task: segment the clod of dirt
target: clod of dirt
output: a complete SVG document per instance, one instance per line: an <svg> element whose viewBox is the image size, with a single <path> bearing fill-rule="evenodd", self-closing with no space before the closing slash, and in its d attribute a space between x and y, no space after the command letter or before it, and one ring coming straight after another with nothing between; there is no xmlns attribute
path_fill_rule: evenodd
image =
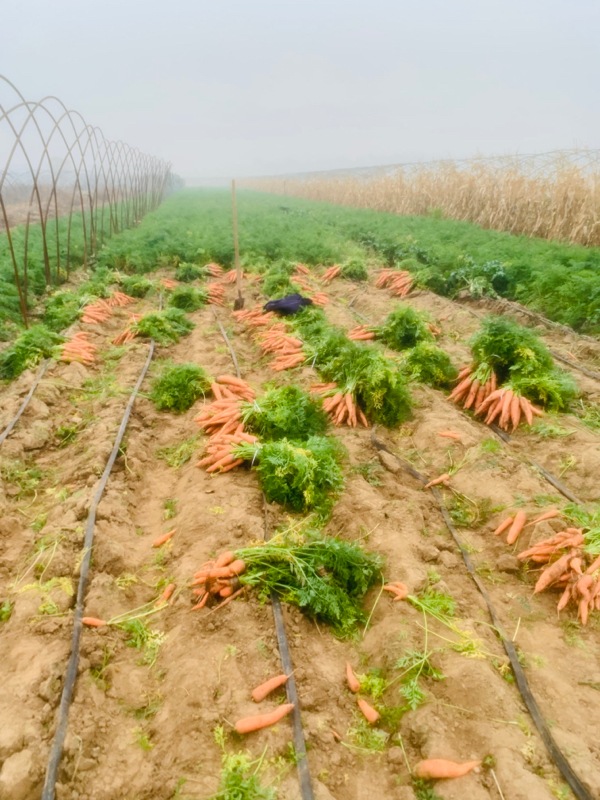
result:
<svg viewBox="0 0 600 800"><path fill-rule="evenodd" d="M496 567L498 571L512 574L520 572L521 566L522 564L517 557L509 554L503 554L496 560Z"/></svg>
<svg viewBox="0 0 600 800"><path fill-rule="evenodd" d="M27 800L36 782L33 756L30 750L26 749L9 757L4 763L0 772L0 800Z"/></svg>
<svg viewBox="0 0 600 800"><path fill-rule="evenodd" d="M398 787L396 794L394 796L395 800L415 800L416 796L412 788L408 786L404 786L402 787Z"/></svg>
<svg viewBox="0 0 600 800"><path fill-rule="evenodd" d="M387 754L387 759L390 764L399 765L404 764L404 758L402 748L398 746L391 746Z"/></svg>
<svg viewBox="0 0 600 800"><path fill-rule="evenodd" d="M60 393L57 387L53 384L43 380L38 386L36 390L35 396L46 404L48 405L52 405L58 402L60 398Z"/></svg>
<svg viewBox="0 0 600 800"><path fill-rule="evenodd" d="M393 474L401 472L402 468L393 456L388 453L384 451L378 451L378 456L381 463L384 468Z"/></svg>
<svg viewBox="0 0 600 800"><path fill-rule="evenodd" d="M455 568L459 563L460 559L456 554L449 551L444 551L440 554L439 559L444 566L448 569Z"/></svg>
<svg viewBox="0 0 600 800"><path fill-rule="evenodd" d="M440 556L440 552L437 547L431 544L421 544L418 548L418 552L422 559L427 562L432 562L437 561Z"/></svg>
<svg viewBox="0 0 600 800"><path fill-rule="evenodd" d="M42 448L47 444L51 437L50 428L39 421L35 421L30 430L23 434L21 438L21 442L22 446L25 451L37 450Z"/></svg>
<svg viewBox="0 0 600 800"><path fill-rule="evenodd" d="M65 382L76 388L80 388L89 376L89 371L82 365L77 362L73 362L63 369L60 377Z"/></svg>

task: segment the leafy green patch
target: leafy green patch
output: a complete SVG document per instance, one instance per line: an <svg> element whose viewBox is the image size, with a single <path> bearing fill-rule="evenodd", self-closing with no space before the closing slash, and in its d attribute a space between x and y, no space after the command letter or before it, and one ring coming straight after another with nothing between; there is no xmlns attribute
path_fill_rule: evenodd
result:
<svg viewBox="0 0 600 800"><path fill-rule="evenodd" d="M203 368L193 363L176 364L168 363L163 368L153 384L150 396L158 410L168 410L180 413L187 411L192 405L210 389L210 380Z"/></svg>
<svg viewBox="0 0 600 800"><path fill-rule="evenodd" d="M167 637L163 632L151 630L141 619L131 619L118 625L129 635L125 642L127 646L135 648L142 651L143 658L141 663L151 666L155 664L159 653L160 647Z"/></svg>
<svg viewBox="0 0 600 800"><path fill-rule="evenodd" d="M403 371L409 380L425 384L435 388L448 388L456 378L458 373L451 361L449 355L435 344L428 342L421 342L406 353L402 366Z"/></svg>
<svg viewBox="0 0 600 800"><path fill-rule="evenodd" d="M378 336L391 348L400 351L415 347L419 342L432 342L433 336L428 327L426 316L409 305L400 305L390 313L384 322L378 329Z"/></svg>
<svg viewBox="0 0 600 800"><path fill-rule="evenodd" d="M357 713L354 713L352 722L348 729L347 734L353 746L363 751L370 752L380 752L384 751L389 735L384 731L380 729L374 728L366 721L366 719Z"/></svg>
<svg viewBox="0 0 600 800"><path fill-rule="evenodd" d="M156 456L165 460L170 467L177 469L189 461L196 450L198 446L198 436L192 436L179 444L171 446L160 448L156 451Z"/></svg>
<svg viewBox="0 0 600 800"><path fill-rule="evenodd" d="M25 370L35 368L43 358L48 358L52 356L54 347L64 342L64 338L43 324L37 324L21 334L14 343L0 353L0 378L10 380L14 379Z"/></svg>
<svg viewBox="0 0 600 800"><path fill-rule="evenodd" d="M206 304L208 298L208 294L205 290L201 290L194 287L186 286L178 286L170 293L169 300L169 305L187 312L192 312L201 308Z"/></svg>
<svg viewBox="0 0 600 800"><path fill-rule="evenodd" d="M218 790L216 794L210 796L209 800L276 800L278 792L272 787L262 787L260 779L260 774L263 769L263 764L266 748L260 759L252 760L248 754L240 753L227 753L225 748L226 734L222 726L216 726L214 733L215 742L222 748L222 768Z"/></svg>
<svg viewBox="0 0 600 800"><path fill-rule="evenodd" d="M345 279L360 282L368 280L368 271L364 260L357 258L352 258L342 265L341 273L341 277Z"/></svg>
<svg viewBox="0 0 600 800"><path fill-rule="evenodd" d="M120 286L124 293L132 297L139 298L145 298L154 288L154 283L145 277L140 275L121 275L119 279Z"/></svg>
<svg viewBox="0 0 600 800"><path fill-rule="evenodd" d="M44 318L44 324L53 331L59 332L67 328L71 325L79 318L82 307L82 303L79 297L72 292L66 291L55 293L48 298L45 309Z"/></svg>
<svg viewBox="0 0 600 800"><path fill-rule="evenodd" d="M196 326L185 316L185 312L180 309L170 307L161 312L151 312L132 325L132 331L138 335L153 339L160 344L165 345L171 343L177 343L181 335L187 335Z"/></svg>
<svg viewBox="0 0 600 800"><path fill-rule="evenodd" d="M196 264L187 262L180 263L175 272L175 280L188 283L195 280L205 278L209 274L206 268Z"/></svg>
<svg viewBox="0 0 600 800"><path fill-rule="evenodd" d="M291 385L270 390L261 398L244 406L242 418L248 429L264 440L274 441L283 438L303 440L310 436L323 433L327 429L328 418L321 406L321 402L297 386Z"/></svg>

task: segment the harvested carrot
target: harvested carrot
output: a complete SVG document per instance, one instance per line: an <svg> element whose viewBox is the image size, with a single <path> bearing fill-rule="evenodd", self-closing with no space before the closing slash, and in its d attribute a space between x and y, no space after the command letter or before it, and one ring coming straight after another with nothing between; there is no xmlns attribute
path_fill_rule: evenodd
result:
<svg viewBox="0 0 600 800"><path fill-rule="evenodd" d="M102 627L106 625L105 621L98 618L88 617L82 617L82 624L92 627Z"/></svg>
<svg viewBox="0 0 600 800"><path fill-rule="evenodd" d="M368 703L361 697L357 697L357 702L360 709L363 714L367 720L371 725L375 724L380 718L380 714Z"/></svg>
<svg viewBox="0 0 600 800"><path fill-rule="evenodd" d="M554 518L560 516L560 512L556 509L550 509L531 522L527 523L526 527L537 524L542 521Z"/></svg>
<svg viewBox="0 0 600 800"><path fill-rule="evenodd" d="M395 599L399 599L401 600L406 598L407 594L406 588L405 586L403 591L399 586L392 584L385 584L382 588L387 591L395 595Z"/></svg>
<svg viewBox="0 0 600 800"><path fill-rule="evenodd" d="M235 559L235 553L232 551L225 551L219 556L217 558L214 564L215 567L222 567L230 565Z"/></svg>
<svg viewBox="0 0 600 800"><path fill-rule="evenodd" d="M481 761L471 761L460 764L455 762L443 759L431 759L421 761L413 768L413 775L420 779L427 780L448 779L460 777L467 774L475 768L481 766Z"/></svg>
<svg viewBox="0 0 600 800"><path fill-rule="evenodd" d="M460 441L461 439L461 434L457 432L448 430L449 431L440 431L439 430L438 435L442 437L454 439Z"/></svg>
<svg viewBox="0 0 600 800"><path fill-rule="evenodd" d="M154 605L159 605L167 602L171 597L176 587L176 583L170 583L164 590Z"/></svg>
<svg viewBox="0 0 600 800"><path fill-rule="evenodd" d="M534 594L538 593L542 591L553 583L559 580L564 571L568 566L572 556L571 554L565 554L545 570L540 576L534 588Z"/></svg>
<svg viewBox="0 0 600 800"><path fill-rule="evenodd" d="M281 705L278 709L269 713L245 718L238 721L235 725L236 732L240 734L245 734L268 727L277 723L294 709L295 705L291 703Z"/></svg>
<svg viewBox="0 0 600 800"><path fill-rule="evenodd" d="M509 517L499 525L494 532L494 535L499 535L512 525L514 521L513 517Z"/></svg>
<svg viewBox="0 0 600 800"><path fill-rule="evenodd" d="M258 703L265 699L271 692L285 684L290 676L285 674L281 674L272 678L255 688L252 692L252 697L254 701Z"/></svg>
<svg viewBox="0 0 600 800"><path fill-rule="evenodd" d="M356 693L360 691L360 683L356 677L351 666L350 662L347 662L346 667L346 676L349 687L352 692Z"/></svg>
<svg viewBox="0 0 600 800"><path fill-rule="evenodd" d="M446 473L430 481L423 487L426 489L438 485L447 481L450 479L450 475Z"/></svg>
<svg viewBox="0 0 600 800"><path fill-rule="evenodd" d="M176 531L176 529L174 529L156 538L153 543L152 547L160 547L172 538Z"/></svg>
<svg viewBox="0 0 600 800"><path fill-rule="evenodd" d="M512 545L516 541L522 530L525 524L526 520L526 513L520 509L515 516L514 520L510 529L507 536L507 544Z"/></svg>

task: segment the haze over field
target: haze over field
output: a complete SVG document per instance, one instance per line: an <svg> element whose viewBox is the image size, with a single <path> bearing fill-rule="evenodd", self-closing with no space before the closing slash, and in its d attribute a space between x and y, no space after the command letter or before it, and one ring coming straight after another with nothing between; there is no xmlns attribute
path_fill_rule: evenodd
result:
<svg viewBox="0 0 600 800"><path fill-rule="evenodd" d="M113 139L121 138L147 152L172 160L175 171L186 177L254 175L512 152L534 152L579 145L600 147L600 112L597 102L599 4L590 0L508 0L500 5L471 0L412 2L310 0L295 5L263 0L257 2L186 0L136 2L109 0L101 5L64 0L3 0L2 11L4 37L0 69L29 99L55 93Z"/></svg>

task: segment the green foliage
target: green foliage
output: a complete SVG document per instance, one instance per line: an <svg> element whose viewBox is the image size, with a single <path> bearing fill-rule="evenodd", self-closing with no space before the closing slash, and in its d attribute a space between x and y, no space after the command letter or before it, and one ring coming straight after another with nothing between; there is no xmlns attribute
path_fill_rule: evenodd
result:
<svg viewBox="0 0 600 800"><path fill-rule="evenodd" d="M227 754L224 750L223 759L223 766L217 793L210 796L209 800L276 800L277 794L274 788L261 786L259 772L262 765L262 758L255 761L251 760L249 756L243 753Z"/></svg>
<svg viewBox="0 0 600 800"><path fill-rule="evenodd" d="M79 297L72 292L67 291L53 293L47 300L44 315L44 324L53 331L59 332L67 328L75 322L79 317L82 307L82 303Z"/></svg>
<svg viewBox="0 0 600 800"><path fill-rule="evenodd" d="M470 343L475 362L478 366L478 376L486 380L491 368L496 373L499 384L509 384L514 391L535 403L539 403L552 409L560 409L566 407L575 394L576 388L572 378L566 373L555 366L551 354L535 332L505 317L488 316Z"/></svg>
<svg viewBox="0 0 600 800"><path fill-rule="evenodd" d="M445 679L443 673L432 665L430 658L432 653L409 650L397 661L394 667L402 671L396 680L401 679L400 693L405 698L407 709L414 710L425 701L425 696L419 684L419 678L430 678L437 681Z"/></svg>
<svg viewBox="0 0 600 800"><path fill-rule="evenodd" d="M347 280L358 281L366 281L368 278L368 271L364 260L357 258L353 258L348 261L342 266L341 277Z"/></svg>
<svg viewBox="0 0 600 800"><path fill-rule="evenodd" d="M119 281L122 291L131 297L142 298L146 297L154 288L154 283L150 280L140 275L123 275L119 277Z"/></svg>
<svg viewBox="0 0 600 800"><path fill-rule="evenodd" d="M176 445L160 448L155 452L157 457L165 460L170 467L177 469L189 461L196 450L198 445L198 436L193 436Z"/></svg>
<svg viewBox="0 0 600 800"><path fill-rule="evenodd" d="M18 490L16 497L17 500L35 493L40 482L44 476L42 470L35 466L30 467L18 460L4 460L0 462L0 477L5 483L14 485Z"/></svg>
<svg viewBox="0 0 600 800"><path fill-rule="evenodd" d="M348 729L347 734L354 747L367 752L384 752L389 735L384 731L371 726L362 715L355 713L351 724Z"/></svg>
<svg viewBox="0 0 600 800"><path fill-rule="evenodd" d="M356 544L333 538L317 538L312 540L291 535L279 534L266 543L236 552L236 557L244 560L247 568L241 579L244 584L259 587L261 600L267 601L272 591L276 591L283 601L297 605L305 614L319 619L331 625L338 636L351 636L357 625L365 621L362 599L369 588L380 579L382 563L380 557L366 552Z"/></svg>
<svg viewBox="0 0 600 800"><path fill-rule="evenodd" d="M143 657L141 663L150 666L154 665L158 657L160 647L166 638L165 634L159 631L151 631L141 619L133 619L119 624L119 627L124 630L128 637L125 642L127 646L135 648L142 651Z"/></svg>
<svg viewBox="0 0 600 800"><path fill-rule="evenodd" d="M584 530L585 543L584 548L589 555L595 557L600 555L600 505L593 509L588 509L573 503L568 503L564 508L562 513L570 520L574 527L583 528Z"/></svg>
<svg viewBox="0 0 600 800"><path fill-rule="evenodd" d="M385 471L378 461L372 461L368 462L364 462L356 465L352 468L352 471L362 476L371 486L378 487L382 486L383 484L380 478L384 475Z"/></svg>
<svg viewBox="0 0 600 800"><path fill-rule="evenodd" d="M201 290L194 287L184 286L178 286L169 295L169 305L187 312L192 312L202 307L206 304L208 298L208 294L205 290Z"/></svg>
<svg viewBox="0 0 600 800"><path fill-rule="evenodd" d="M175 280L188 283L198 279L203 279L209 274L206 268L193 263L184 262L180 263L175 272Z"/></svg>
<svg viewBox="0 0 600 800"><path fill-rule="evenodd" d="M11 615L13 609L13 605L11 604L10 600L6 599L0 605L0 622L7 622Z"/></svg>
<svg viewBox="0 0 600 800"><path fill-rule="evenodd" d="M262 286L262 290L265 295L272 299L279 299L293 293L298 292L298 287L293 285L290 278L295 269L295 264L291 262L277 262L271 266L263 277Z"/></svg>
<svg viewBox="0 0 600 800"><path fill-rule="evenodd" d="M55 346L65 341L63 337L52 331L45 324L37 324L21 334L14 343L0 353L0 378L10 380L14 379L25 370L35 368L42 359L51 357Z"/></svg>
<svg viewBox="0 0 600 800"><path fill-rule="evenodd" d="M443 800L435 791L431 783L432 782L416 779L413 782L413 788L416 800Z"/></svg>
<svg viewBox="0 0 600 800"><path fill-rule="evenodd" d="M329 515L335 498L343 490L344 482L342 472L339 462L341 457L341 445L335 440L319 436L312 436L303 442L284 439L259 445L243 444L236 449L236 456L258 461L257 471L268 502L276 502L297 512L315 511L319 517L325 518Z"/></svg>
<svg viewBox="0 0 600 800"><path fill-rule="evenodd" d="M242 418L248 429L264 441L283 439L304 440L310 436L323 433L327 429L328 418L321 406L321 402L297 386L291 385L270 390L261 398L244 406Z"/></svg>
<svg viewBox="0 0 600 800"><path fill-rule="evenodd" d="M387 687L387 682L383 676L380 669L373 668L366 674L357 675L360 683L360 691L371 696L375 700L380 700L385 692Z"/></svg>
<svg viewBox="0 0 600 800"><path fill-rule="evenodd" d="M191 363L177 364L167 363L162 369L158 377L153 384L150 396L158 410L168 410L180 413L187 411L192 405L210 389L210 380L203 368L198 365Z"/></svg>
<svg viewBox="0 0 600 800"><path fill-rule="evenodd" d="M184 310L174 308L168 308L161 312L152 312L147 314L132 326L132 330L139 335L154 339L160 344L164 345L178 342L181 335L186 335L196 326L186 318Z"/></svg>
<svg viewBox="0 0 600 800"><path fill-rule="evenodd" d="M401 367L409 380L426 384L434 388L449 388L450 384L456 379L458 373L451 361L449 355L435 344L428 342L421 342L407 352Z"/></svg>
<svg viewBox="0 0 600 800"><path fill-rule="evenodd" d="M432 341L433 336L428 327L425 315L408 305L398 305L388 316L377 332L379 337L391 348L400 351L415 347L418 343Z"/></svg>

